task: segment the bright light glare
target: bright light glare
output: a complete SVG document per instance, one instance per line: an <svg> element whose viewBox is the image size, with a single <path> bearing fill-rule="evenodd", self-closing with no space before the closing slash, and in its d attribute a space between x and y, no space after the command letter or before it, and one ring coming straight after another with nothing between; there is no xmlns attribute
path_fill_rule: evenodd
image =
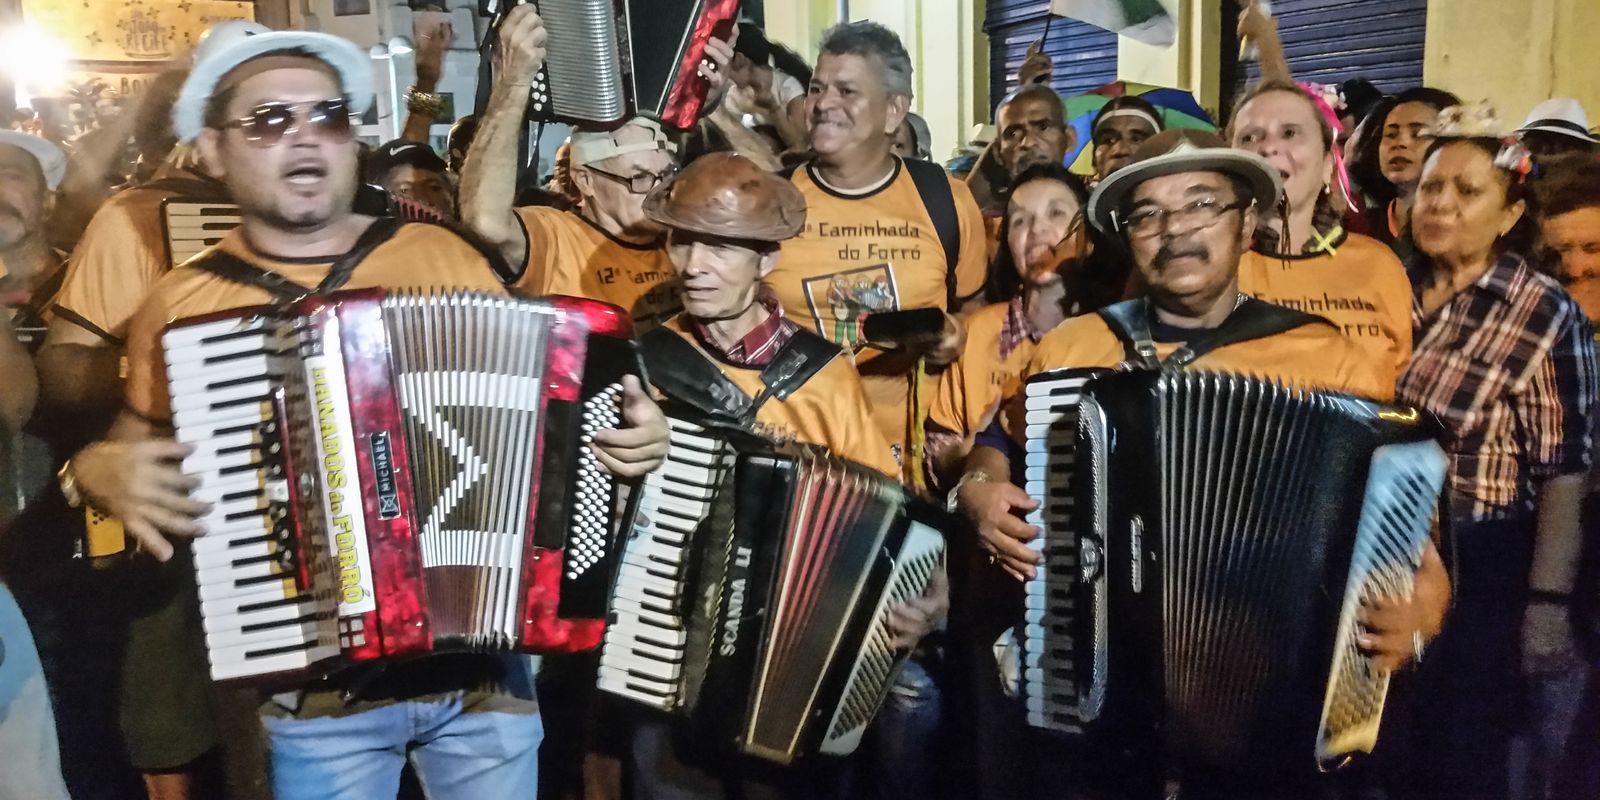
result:
<svg viewBox="0 0 1600 800"><path fill-rule="evenodd" d="M70 52L64 43L32 24L25 24L0 32L0 70L7 74L21 87L25 87L34 94L45 94L60 87L67 80Z"/></svg>

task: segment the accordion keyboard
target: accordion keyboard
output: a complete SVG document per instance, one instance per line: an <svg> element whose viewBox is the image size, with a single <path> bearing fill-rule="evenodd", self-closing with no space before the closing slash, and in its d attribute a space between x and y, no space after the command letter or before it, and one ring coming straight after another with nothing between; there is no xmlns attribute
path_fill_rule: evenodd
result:
<svg viewBox="0 0 1600 800"><path fill-rule="evenodd" d="M1024 627L1022 631L1022 688L1030 725L1066 731L1077 731L1079 691L1074 677L1074 650L1070 627L1075 608L1069 588L1077 581L1079 562L1073 531L1074 504L1075 446L1078 427L1077 408L1085 383L1100 371L1088 370L1063 370L1044 373L1024 385L1026 459L1025 492L1041 504L1026 520L1042 531L1028 546L1044 556L1034 578L1026 583Z"/></svg>
<svg viewBox="0 0 1600 800"><path fill-rule="evenodd" d="M288 472L273 387L283 377L283 342L272 321L260 317L191 326L167 333L167 367L172 390L173 421L176 439L196 449L184 460L183 473L202 479L194 498L215 506L201 521L207 532L191 544L214 678L222 680L262 673L303 669L338 652L336 623L322 613L299 577L307 567L289 520Z"/></svg>
<svg viewBox="0 0 1600 800"><path fill-rule="evenodd" d="M241 223L238 207L232 204L196 202L168 199L162 205L164 223L171 267L179 265L222 240L226 234Z"/></svg>
<svg viewBox="0 0 1600 800"><path fill-rule="evenodd" d="M708 516L724 477L733 466L734 450L725 442L706 436L704 428L669 417L671 445L665 464L647 477L641 485L637 515L619 567L597 684L602 689L663 710L675 709L681 702L682 673L686 658L686 632L676 600L684 592L686 552L696 529Z"/></svg>

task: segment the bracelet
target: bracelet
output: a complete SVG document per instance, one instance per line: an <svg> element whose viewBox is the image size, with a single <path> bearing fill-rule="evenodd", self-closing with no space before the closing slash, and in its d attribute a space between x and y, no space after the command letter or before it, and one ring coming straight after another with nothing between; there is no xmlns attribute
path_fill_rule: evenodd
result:
<svg viewBox="0 0 1600 800"><path fill-rule="evenodd" d="M959 493L966 485L992 482L993 478L986 472L979 470L973 470L963 474L956 485L951 489L947 496L946 510L953 513L957 508L959 500Z"/></svg>
<svg viewBox="0 0 1600 800"><path fill-rule="evenodd" d="M1569 606L1572 601L1571 593L1535 589L1529 592L1529 604L1535 604Z"/></svg>
<svg viewBox="0 0 1600 800"><path fill-rule="evenodd" d="M423 92L412 86L406 92L406 106L409 111L430 118L436 118L443 107L443 100L438 94Z"/></svg>

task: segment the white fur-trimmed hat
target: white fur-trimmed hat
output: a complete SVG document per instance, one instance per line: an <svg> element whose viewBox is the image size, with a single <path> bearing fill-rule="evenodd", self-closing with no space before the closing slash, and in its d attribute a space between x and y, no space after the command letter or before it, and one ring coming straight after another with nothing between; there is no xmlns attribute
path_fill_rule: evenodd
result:
<svg viewBox="0 0 1600 800"><path fill-rule="evenodd" d="M181 89L173 110L174 129L180 141L193 141L203 128L205 110L220 80L237 67L260 56L288 51L302 52L327 64L338 75L342 90L355 114L364 114L373 103L373 67L369 57L352 42L334 35L307 31L275 31L256 22L231 21L217 25L207 32L196 49L193 68Z"/></svg>

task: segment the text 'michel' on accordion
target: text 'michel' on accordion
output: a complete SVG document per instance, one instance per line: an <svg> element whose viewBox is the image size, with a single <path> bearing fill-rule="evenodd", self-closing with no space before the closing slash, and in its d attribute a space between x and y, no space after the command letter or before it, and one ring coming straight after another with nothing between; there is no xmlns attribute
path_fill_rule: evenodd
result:
<svg viewBox="0 0 1600 800"><path fill-rule="evenodd" d="M594 431L619 425L622 376L640 371L625 312L604 304L568 298L527 301L489 295L354 291L303 300L284 309L252 309L178 321L163 336L176 437L195 447L182 469L200 482L194 497L214 504L193 552L209 655L216 680L297 675L355 662L452 650L563 652L593 648L600 640L612 571L620 491L587 446Z"/></svg>
<svg viewBox="0 0 1600 800"><path fill-rule="evenodd" d="M895 482L864 467L803 447L773 445L742 431L676 417L671 420L672 446L666 464L641 486L638 520L624 551L597 683L603 690L681 717L680 727L701 754L742 755L785 764L810 754L843 755L854 751L907 654L892 650L887 610L922 595L944 559L944 532L951 524L944 513L911 497Z"/></svg>
<svg viewBox="0 0 1600 800"><path fill-rule="evenodd" d="M1236 375L1199 372L1134 372L1086 377L1081 371L1059 371L1030 378L1023 390L1030 403L1061 395L1062 382L1076 382L1072 397L1051 409L1062 418L1027 433L1029 452L1043 452L1039 474L1030 459L1030 491L1050 509L1061 486L1069 486L1065 513L1042 517L1045 566L1029 587L1030 600L1022 636L1024 675L1020 684L1032 725L1103 743L1213 769L1300 773L1331 767L1374 747L1389 681L1356 646L1359 607L1365 598L1409 596L1445 477L1446 458L1417 412Z"/></svg>
<svg viewBox="0 0 1600 800"><path fill-rule="evenodd" d="M547 30L546 61L530 89L529 117L536 121L555 121L591 128L615 128L637 115L649 116L672 128L687 130L697 122L710 84L699 74L707 42L712 38L729 39L738 7L738 0L536 0L535 4Z"/></svg>

